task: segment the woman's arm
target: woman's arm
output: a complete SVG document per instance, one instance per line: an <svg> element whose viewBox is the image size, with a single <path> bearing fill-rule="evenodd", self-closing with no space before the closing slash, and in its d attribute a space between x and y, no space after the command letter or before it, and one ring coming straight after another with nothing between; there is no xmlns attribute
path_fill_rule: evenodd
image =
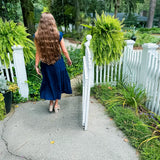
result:
<svg viewBox="0 0 160 160"><path fill-rule="evenodd" d="M41 75L40 69L38 67L40 59L38 48L36 42L37 41L33 41L35 42L36 50L35 63L35 67L37 74Z"/></svg>
<svg viewBox="0 0 160 160"><path fill-rule="evenodd" d="M63 53L66 58L67 58L67 62L69 66L72 65L72 62L70 58L67 50L64 43L64 39L62 38L61 42L60 40L60 45Z"/></svg>

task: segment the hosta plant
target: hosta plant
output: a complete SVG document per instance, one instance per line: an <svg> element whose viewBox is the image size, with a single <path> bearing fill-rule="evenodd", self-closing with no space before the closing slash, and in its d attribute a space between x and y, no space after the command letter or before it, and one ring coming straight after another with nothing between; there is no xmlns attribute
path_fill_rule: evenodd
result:
<svg viewBox="0 0 160 160"><path fill-rule="evenodd" d="M124 42L124 38L122 30L121 32L122 26L122 22L121 22L117 19L114 18L109 15L106 16L105 13L102 13L100 17L97 13L96 15L96 19L94 21L95 26L83 25L84 26L90 29L90 33L92 34L91 45L91 46L93 50L94 57L94 61L99 65L106 63L110 63L111 61L119 59L122 53L123 48L125 43Z"/></svg>
<svg viewBox="0 0 160 160"><path fill-rule="evenodd" d="M30 59L34 58L34 54L33 54L35 49L34 44L29 38L26 38L30 35L26 32L26 28L23 25L17 24L12 21L3 21L1 17L0 20L0 56L3 64L5 60L7 67L9 64L9 60L7 54L8 52L10 55L12 61L13 55L13 51L11 47L14 45L21 45L23 48L25 60L26 63L30 61Z"/></svg>

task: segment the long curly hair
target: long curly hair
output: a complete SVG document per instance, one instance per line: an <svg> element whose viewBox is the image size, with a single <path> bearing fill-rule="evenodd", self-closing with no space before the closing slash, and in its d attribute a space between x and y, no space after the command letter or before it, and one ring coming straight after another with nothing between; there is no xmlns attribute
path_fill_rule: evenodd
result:
<svg viewBox="0 0 160 160"><path fill-rule="evenodd" d="M38 27L38 28L35 34L35 38L36 48L39 52L40 60L43 62L49 64L47 65L53 64L61 57L61 53L59 39L59 32L57 28L56 22L52 14L45 12L46 13L42 13Z"/></svg>

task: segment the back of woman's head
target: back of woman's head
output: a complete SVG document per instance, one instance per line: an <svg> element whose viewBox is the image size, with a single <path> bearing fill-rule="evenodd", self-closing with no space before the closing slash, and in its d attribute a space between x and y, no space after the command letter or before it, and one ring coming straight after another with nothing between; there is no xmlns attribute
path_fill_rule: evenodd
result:
<svg viewBox="0 0 160 160"><path fill-rule="evenodd" d="M37 31L35 35L35 40L38 51L39 49L40 57L41 61L48 64L53 64L60 58L60 54L59 37L59 32L56 25L56 22L52 14L48 13L44 12L46 13L42 13L38 27Z"/></svg>

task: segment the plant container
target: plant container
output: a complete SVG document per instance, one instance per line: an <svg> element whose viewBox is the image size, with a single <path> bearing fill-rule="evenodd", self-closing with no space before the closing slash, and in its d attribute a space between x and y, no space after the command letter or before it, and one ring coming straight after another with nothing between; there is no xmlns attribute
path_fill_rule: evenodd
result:
<svg viewBox="0 0 160 160"><path fill-rule="evenodd" d="M3 94L4 98L5 105L6 113L8 114L10 112L12 103L12 92L10 91L11 92L7 92Z"/></svg>

